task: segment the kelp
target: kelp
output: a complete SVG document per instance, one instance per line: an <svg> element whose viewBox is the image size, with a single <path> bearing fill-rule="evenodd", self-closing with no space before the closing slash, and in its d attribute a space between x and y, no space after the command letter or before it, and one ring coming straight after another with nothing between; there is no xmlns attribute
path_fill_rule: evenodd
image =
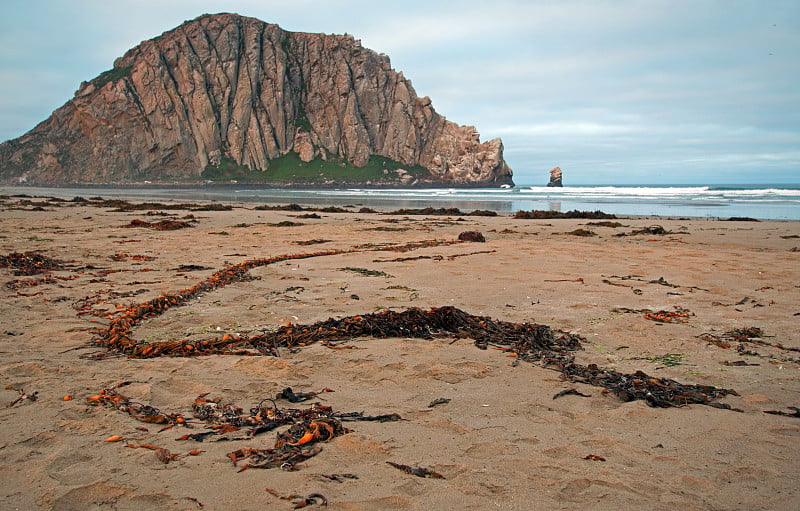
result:
<svg viewBox="0 0 800 511"><path fill-rule="evenodd" d="M624 401L640 399L655 407L680 406L688 404L703 404L725 408L731 408L715 400L736 392L710 386L686 385L670 379L652 377L640 371L630 374L621 373L591 364L582 365L575 362L575 353L585 339L578 335L556 330L542 324L509 322L471 314L452 306L436 307L428 309L412 308L401 311L388 310L307 324L288 323L278 329L252 335L225 335L199 340L180 339L147 343L133 338L132 329L143 320L158 316L170 308L183 305L203 294L232 283L251 279L249 269L282 261L374 250L402 251L441 244L435 241L400 245L294 254L249 260L223 268L198 284L175 293L163 294L149 301L129 307L112 319L95 343L115 352L137 358L168 356L226 355L279 356L282 350L294 352L315 343L336 349L351 347L342 343L365 338L470 338L479 349L494 347L515 358L515 365L522 360L560 371L567 380L604 388ZM677 307L675 311L646 311L645 318L661 322L684 322L692 313Z"/></svg>

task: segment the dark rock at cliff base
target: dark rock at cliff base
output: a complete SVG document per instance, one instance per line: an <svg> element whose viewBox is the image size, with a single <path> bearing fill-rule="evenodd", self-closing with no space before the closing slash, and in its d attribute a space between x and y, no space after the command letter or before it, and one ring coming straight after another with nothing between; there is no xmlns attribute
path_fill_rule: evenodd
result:
<svg viewBox="0 0 800 511"><path fill-rule="evenodd" d="M481 143L475 127L456 125L434 111L430 98L417 96L409 80L390 66L389 57L365 48L351 36L288 32L276 25L233 14L204 15L137 46L116 60L112 69L81 85L75 96L27 134L0 145L0 182L39 184L178 182L221 180L293 184L323 184L493 186L512 183L512 173L503 159L503 145L500 138Z"/></svg>
<svg viewBox="0 0 800 511"><path fill-rule="evenodd" d="M563 187L562 180L562 171L560 167L556 167L550 170L550 179L547 185L549 187Z"/></svg>

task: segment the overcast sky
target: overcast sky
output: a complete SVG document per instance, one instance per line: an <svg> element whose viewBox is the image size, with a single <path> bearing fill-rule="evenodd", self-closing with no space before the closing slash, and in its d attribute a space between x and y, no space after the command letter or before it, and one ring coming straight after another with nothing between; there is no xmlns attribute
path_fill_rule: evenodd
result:
<svg viewBox="0 0 800 511"><path fill-rule="evenodd" d="M99 75L128 49L203 13L238 12L295 31L353 34L366 47L390 56L393 67L411 79L418 96L430 96L436 111L459 124L475 125L484 140L500 136L517 184L545 184L554 165L563 168L565 184L641 184L800 183L800 0L686 0L419 1L387 2L348 0L139 0L130 2L113 0L3 0L0 29L0 141L21 136L71 98L81 82Z"/></svg>

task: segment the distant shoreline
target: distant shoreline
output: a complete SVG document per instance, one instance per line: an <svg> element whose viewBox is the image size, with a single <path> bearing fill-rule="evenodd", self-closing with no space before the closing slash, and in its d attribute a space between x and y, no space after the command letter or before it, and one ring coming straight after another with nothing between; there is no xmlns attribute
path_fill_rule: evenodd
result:
<svg viewBox="0 0 800 511"><path fill-rule="evenodd" d="M473 200L459 199L448 200L449 194L436 195L426 198L408 198L396 197L384 199L358 194L358 190L339 190L343 193L351 191L352 195L302 195L302 193L313 194L310 190L298 191L294 194L287 190L263 189L263 191L275 191L276 195L246 195L238 197L226 193L235 186L201 188L195 187L176 187L153 185L147 187L119 187L109 188L101 186L61 188L21 187L0 187L0 196L20 198L71 200L82 196L78 192L94 190L101 193L92 198L108 200L114 199L144 203L229 203L235 207L253 204L270 204L275 206L298 205L307 210L321 209L326 207L355 208L350 212L357 212L358 208L365 207L384 213L400 210L431 210L428 216L446 215L437 211L454 211L449 216L469 216L474 212L493 211L497 216L512 217L519 212L537 211L578 212L585 214L598 213L612 215L620 219L739 221L756 221L799 222L800 218L769 218L739 214L723 215L662 214L652 213L624 213L608 211L600 207L555 209L551 208L517 208L509 207L513 200L489 202L478 199ZM157 193L159 191L189 192L185 194ZM543 218L539 220L560 220L560 217ZM212 195L213 190L220 192L219 196ZM561 203L555 200L551 205ZM148 194L148 190L156 193Z"/></svg>

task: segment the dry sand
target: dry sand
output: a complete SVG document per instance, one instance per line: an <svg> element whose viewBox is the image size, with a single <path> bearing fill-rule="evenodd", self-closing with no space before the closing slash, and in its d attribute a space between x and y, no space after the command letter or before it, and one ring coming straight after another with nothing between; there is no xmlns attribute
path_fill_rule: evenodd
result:
<svg viewBox="0 0 800 511"><path fill-rule="evenodd" d="M52 200L5 197L0 204L0 255L31 250L68 262L76 268L51 274L62 279L12 290L8 282L41 278L13 276L11 268L1 268L0 337L0 509L108 510L183 509L239 510L290 509L293 503L265 492L325 495L330 509L799 509L800 420L763 412L800 405L798 352L760 345L747 346L763 356L746 356L698 338L752 325L763 329L767 342L800 347L800 251L800 223L656 219L623 219L621 228L587 226L588 220L519 220L508 217L389 216L381 214L319 213L320 219L297 219L299 213L254 210L252 205L238 205L231 211L167 211L171 218ZM498 350L478 350L469 339L361 339L353 342L359 349L335 350L317 344L279 357L212 356L137 360L118 355L94 360L79 357L97 352L91 331L109 320L76 313L80 298L108 312L195 284L227 264L258 257L377 244L456 239L460 231L482 231L487 242L436 246L403 253L369 251L285 262L251 270L258 279L221 288L136 327L135 338L150 341L256 331L393 308L455 306L470 313L516 322L536 322L586 337L578 362L737 390L723 400L743 413L701 405L651 409L644 401L624 402L594 386L564 382L557 371L514 361ZM400 413L404 421L347 423L352 432L323 445L323 451L292 472L277 469L237 471L226 454L241 447L272 448L276 432L263 433L248 441L194 443L175 439L187 431L178 427L163 431L117 410L86 405L86 398L123 381L132 382L119 391L165 412L190 416L193 399L204 392L248 409L290 385L296 392L332 388L319 399L339 412ZM197 217L193 227L174 232L122 227L134 220L178 219L190 213ZM676 305L692 312L686 323L660 324L620 309L672 310ZM126 442L151 443L181 454L197 448L205 452L164 464L150 450L125 448ZM386 461L431 468L446 479L417 478L393 468ZM617 236L655 223L678 234ZM592 397L552 396L571 386ZM358 476L338 483L321 476L334 473ZM387 273L374 277L342 268L360 268ZM593 230L594 238L566 234L578 228ZM330 240L307 248L294 242L316 239ZM440 396L451 400L432 409L427 404ZM22 392L39 394L9 406ZM208 270L177 271L188 263ZM111 434L125 438L119 443L104 442ZM755 365L724 366L739 359ZM651 282L662 278L677 288ZM590 453L606 461L583 459ZM284 220L303 225L278 226Z"/></svg>

